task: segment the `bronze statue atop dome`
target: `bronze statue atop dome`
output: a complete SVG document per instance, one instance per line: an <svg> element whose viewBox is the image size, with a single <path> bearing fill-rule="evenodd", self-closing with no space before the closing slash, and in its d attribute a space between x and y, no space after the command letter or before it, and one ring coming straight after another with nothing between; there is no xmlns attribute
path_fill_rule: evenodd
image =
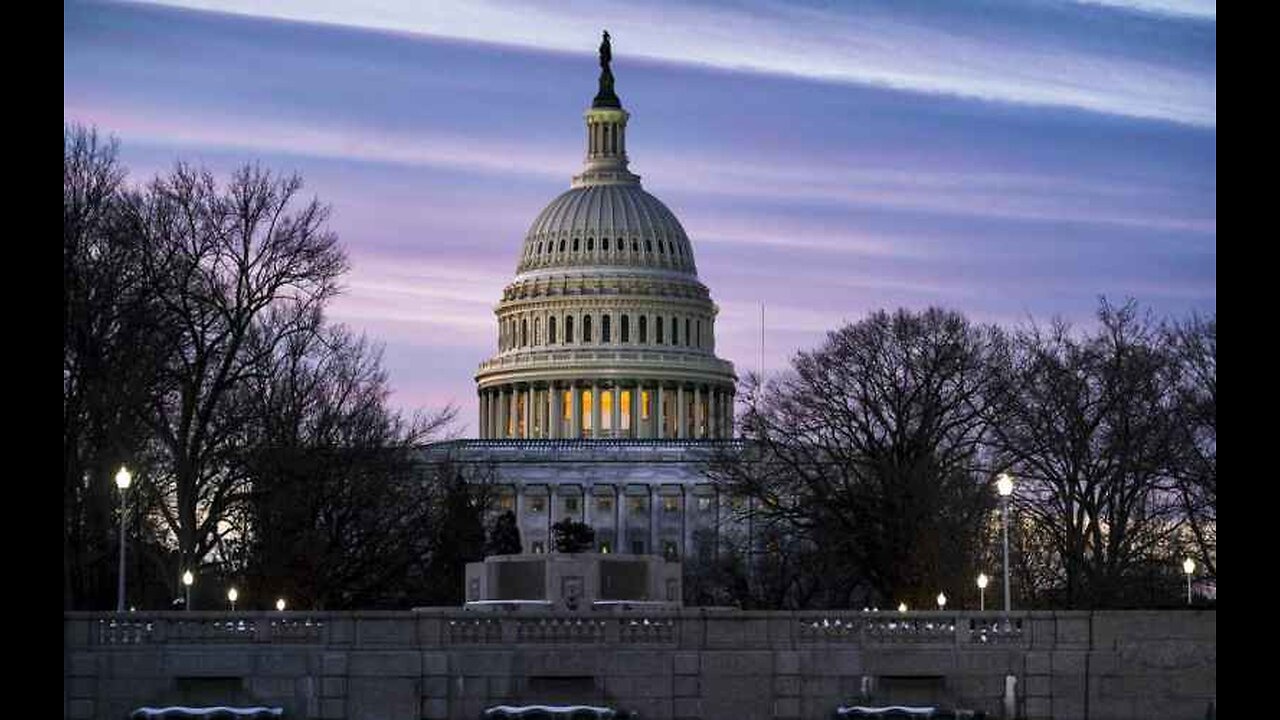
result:
<svg viewBox="0 0 1280 720"><path fill-rule="evenodd" d="M609 32L605 29L599 51L600 65L602 69L599 81L599 90L592 103L592 107L598 107L621 108L620 100L614 90L614 78L610 68L610 63L612 58Z"/></svg>

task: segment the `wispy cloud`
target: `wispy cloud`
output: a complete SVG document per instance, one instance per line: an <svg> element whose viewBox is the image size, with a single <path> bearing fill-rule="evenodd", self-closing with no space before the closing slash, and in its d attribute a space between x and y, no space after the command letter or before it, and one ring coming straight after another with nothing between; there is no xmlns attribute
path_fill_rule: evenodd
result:
<svg viewBox="0 0 1280 720"><path fill-rule="evenodd" d="M1091 111L1208 126L1216 125L1216 79L1213 70L1213 27L1196 34L1195 44L1209 47L1208 70L1166 62L1161 54L1142 55L1140 45L1130 42L1123 52L1097 52L1095 27L1084 27L1078 36L1059 31L1072 19L1066 6L1046 6L1043 18L1026 20L1026 6L994 3L955 22L943 5L931 10L947 22L931 21L928 10L876 4L813 7L798 3L761 3L754 8L668 3L642 7L617 0L509 4L495 0L437 0L428 4L403 0L356 5L328 0L159 0L163 4L264 17L508 44L559 52L583 53L605 24L616 34L617 51L630 57L879 86L924 93L940 93L1001 102L1072 107ZM1186 3L1134 1L1125 7L1182 8Z"/></svg>

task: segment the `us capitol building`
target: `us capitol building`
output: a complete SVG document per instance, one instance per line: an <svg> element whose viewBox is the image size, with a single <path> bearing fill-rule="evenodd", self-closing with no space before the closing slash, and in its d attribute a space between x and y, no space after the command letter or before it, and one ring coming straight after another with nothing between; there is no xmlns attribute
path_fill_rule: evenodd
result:
<svg viewBox="0 0 1280 720"><path fill-rule="evenodd" d="M598 552L659 554L676 560L693 550L695 531L719 526L722 503L702 472L715 447L733 436L734 365L715 356L716 306L698 276L691 242L673 211L641 187L640 176L629 171L626 137L629 116L614 89L608 32L600 46L599 90L586 114L586 158L581 172L573 177L570 187L537 215L524 239L514 277L497 304L497 351L476 372L480 439L440 443L427 448L427 457L487 468L498 487L498 511L511 509L517 516L525 552L545 552L550 546L550 525L568 516L594 527Z"/></svg>

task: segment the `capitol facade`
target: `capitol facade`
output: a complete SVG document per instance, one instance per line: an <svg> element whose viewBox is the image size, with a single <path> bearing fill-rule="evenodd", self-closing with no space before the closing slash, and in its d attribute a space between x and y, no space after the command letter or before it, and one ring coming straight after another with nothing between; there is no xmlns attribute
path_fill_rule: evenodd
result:
<svg viewBox="0 0 1280 720"><path fill-rule="evenodd" d="M516 512L526 553L550 549L550 524L569 516L595 528L598 551L681 557L692 548L696 531L718 526L721 502L703 472L717 442L733 437L735 376L732 364L715 356L716 305L698 277L692 242L674 213L641 186L640 176L630 172L626 138L629 117L614 89L608 33L600 48L599 90L586 114L585 164L566 190L537 215L523 241L515 273L496 307L497 353L480 364L476 377L479 407L479 439L440 443L427 449L430 457L488 468L499 489L498 509Z"/></svg>

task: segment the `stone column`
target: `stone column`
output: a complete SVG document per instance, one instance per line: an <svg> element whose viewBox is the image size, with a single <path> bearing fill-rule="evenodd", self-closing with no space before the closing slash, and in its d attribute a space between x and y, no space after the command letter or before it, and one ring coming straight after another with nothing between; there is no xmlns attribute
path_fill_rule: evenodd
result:
<svg viewBox="0 0 1280 720"><path fill-rule="evenodd" d="M505 439L507 435L509 413L508 408L508 392L505 386L498 389L499 400L498 403L498 431L495 437L501 439Z"/></svg>
<svg viewBox="0 0 1280 720"><path fill-rule="evenodd" d="M649 494L648 498L649 504L649 543L648 541L649 554L653 555L658 554L658 534L657 525L658 519L656 502L658 495L658 485L654 484L648 486Z"/></svg>
<svg viewBox="0 0 1280 720"><path fill-rule="evenodd" d="M479 398L478 431L478 437L482 439L487 437L487 423L486 419L487 407L487 398L485 390L480 390L478 394Z"/></svg>
<svg viewBox="0 0 1280 720"><path fill-rule="evenodd" d="M734 397L732 392L726 392L724 399L725 414L724 415L724 437L729 438L733 436L734 423L733 416L733 403Z"/></svg>
<svg viewBox="0 0 1280 720"><path fill-rule="evenodd" d="M591 437L596 438L603 437L601 425L600 390L598 382L592 382L592 394Z"/></svg>
<svg viewBox="0 0 1280 720"><path fill-rule="evenodd" d="M621 424L621 389L619 384L615 381L613 387L610 391L612 394L612 406L611 429L613 437L622 437Z"/></svg>
<svg viewBox="0 0 1280 720"><path fill-rule="evenodd" d="M571 402L570 411L570 420L571 428L569 438L577 439L581 437L581 405L579 391L577 381L570 382L570 398Z"/></svg>
<svg viewBox="0 0 1280 720"><path fill-rule="evenodd" d="M524 485L521 483L516 485L515 513L517 521L517 526L520 531L521 541L521 552L528 552L529 548L526 539L528 536L524 523Z"/></svg>
<svg viewBox="0 0 1280 720"><path fill-rule="evenodd" d="M655 427L654 437L661 439L665 437L664 393L663 384L659 381L656 386L655 412L653 413L654 429Z"/></svg>
<svg viewBox="0 0 1280 720"><path fill-rule="evenodd" d="M692 538L693 524L691 521L690 514L692 510L690 501L691 497L690 488L689 484L682 484L681 507L681 526L682 530L681 535L680 560L684 563L687 559L692 547Z"/></svg>
<svg viewBox="0 0 1280 720"><path fill-rule="evenodd" d="M708 388L706 404L707 420L707 437L712 438L718 438L718 433L716 403L718 400L718 395L714 386Z"/></svg>
<svg viewBox="0 0 1280 720"><path fill-rule="evenodd" d="M636 382L631 391L631 404L630 408L631 420L630 427L631 433L631 437L636 438L643 437L640 430L640 411L641 389L640 383Z"/></svg>
<svg viewBox="0 0 1280 720"><path fill-rule="evenodd" d="M526 386L525 390L522 394L524 398L523 411L523 417L524 431L519 436L525 439L532 437L532 418L533 390L532 386Z"/></svg>
<svg viewBox="0 0 1280 720"><path fill-rule="evenodd" d="M677 389L677 437L681 439L685 439L689 437L688 429L687 406L684 384L680 384Z"/></svg>
<svg viewBox="0 0 1280 720"><path fill-rule="evenodd" d="M615 552L620 553L625 553L628 551L626 545L626 520L624 504L626 499L624 494L625 484L618 483L614 485L615 495Z"/></svg>
<svg viewBox="0 0 1280 720"><path fill-rule="evenodd" d="M518 388L512 383L508 392L508 412L509 426L508 436L514 439L519 437L519 415Z"/></svg>
<svg viewBox="0 0 1280 720"><path fill-rule="evenodd" d="M550 432L549 437L555 439L560 438L563 424L562 390L556 383L550 383L550 403L552 419L549 425Z"/></svg>
<svg viewBox="0 0 1280 720"><path fill-rule="evenodd" d="M703 393L701 385L695 385L693 389L693 400L691 416L691 420L692 426L690 435L695 438L700 439L705 437L705 429L704 410Z"/></svg>

